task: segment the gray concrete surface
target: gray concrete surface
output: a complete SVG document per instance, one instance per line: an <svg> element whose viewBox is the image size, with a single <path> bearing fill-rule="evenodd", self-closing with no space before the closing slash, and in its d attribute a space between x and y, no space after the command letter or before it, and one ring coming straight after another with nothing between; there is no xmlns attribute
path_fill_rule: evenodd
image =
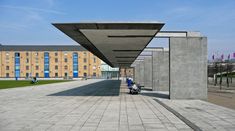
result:
<svg viewBox="0 0 235 131"><path fill-rule="evenodd" d="M144 71L144 61L140 61L139 64L139 83L141 86L145 86L144 83L144 79L145 81L144 76L145 78Z"/></svg>
<svg viewBox="0 0 235 131"><path fill-rule="evenodd" d="M134 68L135 73L134 74L134 81L137 83L141 82L140 81L140 77L139 72L140 74L140 70L139 66L140 68L139 63L140 62L136 62L136 66Z"/></svg>
<svg viewBox="0 0 235 131"><path fill-rule="evenodd" d="M156 98L176 111L190 121L200 128L201 130L206 131L234 131L235 129L235 110L230 109L220 106L207 102L199 100L172 100L162 99Z"/></svg>
<svg viewBox="0 0 235 131"><path fill-rule="evenodd" d="M153 90L156 91L169 91L169 51L163 51L165 50L160 51L160 50L158 51L154 51L152 52L153 58Z"/></svg>
<svg viewBox="0 0 235 131"><path fill-rule="evenodd" d="M207 38L205 37L190 37L186 38L170 38L170 98L173 99L206 99L207 97Z"/></svg>
<svg viewBox="0 0 235 131"><path fill-rule="evenodd" d="M88 80L86 81L77 81L29 87L25 87L0 90L0 131L14 131L18 130L23 131L27 131L31 130L36 131L42 131L46 130L53 131L68 131L66 130L75 131L94 131L92 130L101 131L108 131L117 130L126 131L124 130L140 131L144 130L149 131L161 130L162 131L183 131L181 130L188 131L192 129L155 101L147 94L143 92L142 95L133 95L127 94L127 85L117 80Z"/></svg>
<svg viewBox="0 0 235 131"><path fill-rule="evenodd" d="M164 23L154 22L124 22L98 23L100 22L91 23L53 23L54 26L71 38L91 52L95 55L99 57L103 61L109 65L114 67L127 66L132 64L138 56L143 50L150 42L153 38L161 29L164 25ZM125 37L114 37L117 36L127 36L130 35L136 36L143 35L148 35L148 37L137 37L133 38ZM128 51L133 50L135 51Z"/></svg>
<svg viewBox="0 0 235 131"><path fill-rule="evenodd" d="M153 89L152 88L152 79L153 81L152 76L152 72L153 74L152 69L152 57L145 57L143 63L144 61L144 84L145 88Z"/></svg>

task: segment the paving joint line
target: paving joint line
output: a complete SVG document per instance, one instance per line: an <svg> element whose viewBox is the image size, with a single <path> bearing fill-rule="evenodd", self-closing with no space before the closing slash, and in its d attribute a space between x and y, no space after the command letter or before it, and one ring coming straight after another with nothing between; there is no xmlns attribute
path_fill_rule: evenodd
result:
<svg viewBox="0 0 235 131"><path fill-rule="evenodd" d="M133 99L133 93L131 96L132 100L132 102L133 102L138 113L138 115L141 121L143 127L145 131L146 131L146 128L141 117L138 109L136 105L136 103ZM137 95L138 95L138 94L137 93Z"/></svg>
<svg viewBox="0 0 235 131"><path fill-rule="evenodd" d="M195 131L202 131L202 129L196 125L186 118L176 111L159 100L158 99L154 99L155 101L161 105L166 109L172 113L181 120L187 125Z"/></svg>
<svg viewBox="0 0 235 131"><path fill-rule="evenodd" d="M161 122L161 124L163 124L166 129L167 127L165 125L160 119L157 115L153 110L152 108L157 109L164 117L165 115L161 112L162 111L157 108L155 108L157 107L153 105L153 103L148 100L146 100L144 96L141 96L144 102L150 109L153 113ZM173 124L175 128L178 128L175 126L176 125L172 123L172 126ZM167 117L165 118L170 122L171 122ZM150 107L151 105L152 107L153 108Z"/></svg>

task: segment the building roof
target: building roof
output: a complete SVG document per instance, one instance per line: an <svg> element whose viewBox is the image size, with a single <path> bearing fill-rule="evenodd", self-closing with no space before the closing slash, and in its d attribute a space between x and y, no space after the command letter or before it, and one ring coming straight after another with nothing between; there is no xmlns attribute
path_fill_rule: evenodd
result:
<svg viewBox="0 0 235 131"><path fill-rule="evenodd" d="M53 25L74 40L112 67L129 67L144 49L156 35L160 31L164 24L165 23L153 22L139 22L129 23L131 22L123 23L117 23L111 22L113 23L54 23Z"/></svg>
<svg viewBox="0 0 235 131"><path fill-rule="evenodd" d="M79 45L0 45L0 51L87 51L86 49Z"/></svg>

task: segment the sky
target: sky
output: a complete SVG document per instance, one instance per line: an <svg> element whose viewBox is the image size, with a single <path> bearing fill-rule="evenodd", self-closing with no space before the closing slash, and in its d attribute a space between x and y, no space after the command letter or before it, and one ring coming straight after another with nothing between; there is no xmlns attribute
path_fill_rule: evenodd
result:
<svg viewBox="0 0 235 131"><path fill-rule="evenodd" d="M189 31L200 31L203 35L208 37L208 58L210 59L214 53L218 58L222 53L226 56L235 52L235 0L0 0L0 43L4 45L77 45L77 43L50 24L63 22L70 23L89 21L95 22L104 21L134 21L132 22L141 21L155 21L164 22L165 24L162 30L167 30L172 31L176 30ZM167 47L166 40L154 39L148 46L162 46Z"/></svg>

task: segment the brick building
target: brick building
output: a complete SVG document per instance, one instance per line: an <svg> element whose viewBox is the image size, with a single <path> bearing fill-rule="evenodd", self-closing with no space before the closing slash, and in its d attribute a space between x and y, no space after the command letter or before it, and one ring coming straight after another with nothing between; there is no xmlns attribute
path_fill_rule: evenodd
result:
<svg viewBox="0 0 235 131"><path fill-rule="evenodd" d="M72 46L74 45L69 46L53 45L54 46L42 45L0 45L0 77L4 78L5 77L17 77L24 78L31 77L54 78L71 77L69 78L86 77L101 77L101 72L100 68L101 64L101 60L97 57L80 46Z"/></svg>

